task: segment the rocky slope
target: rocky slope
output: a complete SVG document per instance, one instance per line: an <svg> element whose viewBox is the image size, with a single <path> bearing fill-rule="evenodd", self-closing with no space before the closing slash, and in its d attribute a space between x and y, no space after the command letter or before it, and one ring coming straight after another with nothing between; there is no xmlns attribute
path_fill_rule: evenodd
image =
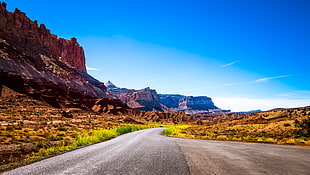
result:
<svg viewBox="0 0 310 175"><path fill-rule="evenodd" d="M163 112L164 108L161 104L159 100L158 95L156 91L149 88L147 88L140 90L128 89L124 88L120 88L114 85L113 83L109 81L105 84L107 88L107 90L115 96L115 97L119 99L125 103L130 107L134 109L145 111L158 111Z"/></svg>
<svg viewBox="0 0 310 175"><path fill-rule="evenodd" d="M26 14L17 9L13 12L7 11L6 5L3 1L0 5L0 95L3 96L5 92L4 87L18 93L39 101L52 107L63 109L74 108L85 109L85 111L92 111L98 114L102 113L127 115L149 121L178 122L186 120L191 120L193 119L184 113L163 113L143 112L129 108L126 104L107 91L106 87L104 84L87 74L86 69L84 51L75 38L68 40L60 38L53 34L42 24L38 25L37 21L33 21L28 18ZM154 109L160 111L158 107L159 103L154 106L144 99L148 98L153 101L158 100L156 92L149 89L145 89L140 92L135 92L135 100L141 105L135 109L141 110L148 109ZM18 97L6 98L1 100L3 104L13 100ZM127 100L129 104L136 104L129 100L127 96L123 94L122 98ZM16 104L16 109L20 104ZM142 100L140 95L143 96Z"/></svg>
<svg viewBox="0 0 310 175"><path fill-rule="evenodd" d="M55 107L73 107L90 108L95 104L101 103L102 109L107 108L107 104L112 105L120 106L125 108L129 108L116 99L107 100L110 96L103 84L86 73L85 58L83 48L78 44L75 38L68 40L60 38L53 34L42 24L38 25L36 21L30 20L24 13L17 9L13 12L6 11L6 5L3 1L0 6L0 87L4 85L18 92L30 95L36 98L47 102ZM97 99L102 97L101 101Z"/></svg>

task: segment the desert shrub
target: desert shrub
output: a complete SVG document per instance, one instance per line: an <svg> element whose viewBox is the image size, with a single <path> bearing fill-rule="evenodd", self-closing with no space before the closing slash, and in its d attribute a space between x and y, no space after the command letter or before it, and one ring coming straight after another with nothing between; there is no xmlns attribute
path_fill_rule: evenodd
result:
<svg viewBox="0 0 310 175"><path fill-rule="evenodd" d="M190 125L174 125L176 126L171 126L166 129L163 131L163 135L168 136L183 136L183 137L187 135L186 133L186 129L190 127Z"/></svg>
<svg viewBox="0 0 310 175"><path fill-rule="evenodd" d="M130 126L125 126L123 127L117 128L116 131L117 133L122 134L128 133L132 131L132 127Z"/></svg>
<svg viewBox="0 0 310 175"><path fill-rule="evenodd" d="M64 111L62 111L61 115L66 118L73 118L73 115L68 112Z"/></svg>
<svg viewBox="0 0 310 175"><path fill-rule="evenodd" d="M15 131L14 126L10 125L8 127L7 125L6 131L14 131L14 129Z"/></svg>
<svg viewBox="0 0 310 175"><path fill-rule="evenodd" d="M212 139L217 138L217 133L216 132L212 132L208 134L207 137Z"/></svg>
<svg viewBox="0 0 310 175"><path fill-rule="evenodd" d="M60 131L67 131L67 128L63 126L60 126L60 128L59 126L57 130Z"/></svg>
<svg viewBox="0 0 310 175"><path fill-rule="evenodd" d="M49 155L68 150L73 149L80 146L92 144L100 142L129 132L155 127L157 126L155 125L127 125L121 127L109 129L97 129L89 131L84 131L78 134L78 133L73 134L74 138L72 142L66 142L68 143L62 142L61 144L54 146L45 146L36 153L32 154L28 159L33 160L43 156ZM46 133L45 134L45 138L50 139L48 140L54 139L55 136L54 136L52 132L48 132Z"/></svg>
<svg viewBox="0 0 310 175"><path fill-rule="evenodd" d="M310 137L310 117L306 118L308 119L299 120L301 121L295 120L295 127L299 129L294 130L294 134L296 134L298 136Z"/></svg>
<svg viewBox="0 0 310 175"><path fill-rule="evenodd" d="M177 128L173 127L169 127L171 128L168 128L163 131L163 135L170 136L179 134L178 133L178 132Z"/></svg>

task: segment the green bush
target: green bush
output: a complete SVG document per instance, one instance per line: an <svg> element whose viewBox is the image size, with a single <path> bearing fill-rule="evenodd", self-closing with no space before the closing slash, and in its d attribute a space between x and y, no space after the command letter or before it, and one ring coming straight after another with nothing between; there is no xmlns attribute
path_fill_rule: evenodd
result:
<svg viewBox="0 0 310 175"><path fill-rule="evenodd" d="M178 125L174 126L171 126L166 129L163 131L163 135L168 136L182 136L186 135L184 131L185 130L191 126L189 125Z"/></svg>
<svg viewBox="0 0 310 175"><path fill-rule="evenodd" d="M120 135L123 134L131 132L133 128L131 127L133 126L125 126L123 127L118 128L117 127L116 132L120 134Z"/></svg>
<svg viewBox="0 0 310 175"><path fill-rule="evenodd" d="M77 147L86 145L98 143L111 138L127 133L139 130L144 129L155 127L159 127L155 125L127 125L121 127L110 129L98 129L90 131L85 131L75 137L73 141L70 143L64 144L66 143L62 143L56 146L53 146L48 148L44 147L45 148L40 149L38 153L35 153L28 159L33 160L39 158L43 156L49 155L68 150L73 149ZM46 138L50 138L54 136L50 131L49 133L45 133L47 134Z"/></svg>

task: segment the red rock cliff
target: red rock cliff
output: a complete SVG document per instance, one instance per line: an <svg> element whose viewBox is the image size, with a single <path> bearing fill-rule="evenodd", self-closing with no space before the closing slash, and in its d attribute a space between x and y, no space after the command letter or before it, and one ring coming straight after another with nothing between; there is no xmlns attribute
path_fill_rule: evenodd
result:
<svg viewBox="0 0 310 175"><path fill-rule="evenodd" d="M84 51L82 47L78 44L75 38L73 38L70 40L66 40L50 33L50 30L46 29L44 24L37 25L37 21L33 21L28 18L26 14L17 9L13 12L8 12L6 8L6 3L2 2L0 6L0 33L1 37L9 41L14 41L13 45L19 49L22 49L29 54L44 54L64 62L75 68L78 71L82 72L86 72L85 60Z"/></svg>

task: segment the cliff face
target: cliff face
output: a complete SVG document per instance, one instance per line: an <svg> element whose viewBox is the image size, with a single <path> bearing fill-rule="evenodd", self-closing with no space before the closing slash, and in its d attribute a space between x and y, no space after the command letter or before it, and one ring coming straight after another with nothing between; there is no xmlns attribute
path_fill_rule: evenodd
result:
<svg viewBox="0 0 310 175"><path fill-rule="evenodd" d="M207 113L222 112L222 110L216 107L213 102L211 98L204 96L200 96L196 97L192 96L186 96L175 94L159 94L154 90L147 88L140 90L129 89L123 88L119 88L109 81L105 84L109 92L132 108L144 111L164 111L168 112L175 111L180 111L184 112L188 114L196 114Z"/></svg>
<svg viewBox="0 0 310 175"><path fill-rule="evenodd" d="M38 26L37 22L29 19L24 13L17 9L13 13L6 11L6 3L0 3L0 90L1 100L9 100L6 102L11 102L14 97L4 98L6 89L25 95L30 99L39 100L43 104L47 104L59 108L80 108L100 112L127 115L139 118L148 121L156 121L173 122L175 123L193 121L191 117L181 112L172 113L150 112L144 112L132 109L126 104L107 91L106 86L101 82L87 74L86 70L84 52L81 46L77 43L76 39L66 40L51 34L49 30L42 24ZM144 110L160 110L160 104L156 91L146 89L139 91L122 89L120 90L116 89L120 92L132 93L132 99L127 95L122 94L122 99L128 101L128 104L136 105L137 109ZM15 106L19 108L19 103Z"/></svg>
<svg viewBox="0 0 310 175"><path fill-rule="evenodd" d="M27 53L27 55L32 56L42 54L52 58L57 59L66 63L74 68L78 71L82 72L86 72L85 59L83 48L78 44L75 38L73 38L70 40L66 40L50 33L50 30L46 29L44 24L37 25L37 21L33 21L28 18L26 14L17 9L13 13L6 10L6 5L3 1L0 6L0 37L8 42L17 49Z"/></svg>
<svg viewBox="0 0 310 175"><path fill-rule="evenodd" d="M107 88L107 90L111 93L117 98L124 102L125 103L130 107L134 109L145 111L153 111L153 110L162 112L164 109L159 100L158 95L156 91L149 88L147 88L140 90L129 89L123 88L119 88L109 81L105 84Z"/></svg>
<svg viewBox="0 0 310 175"><path fill-rule="evenodd" d="M185 96L179 100L179 109L182 110L199 110L214 109L218 109L214 104L211 99L211 98L204 96L196 96L198 97L190 96Z"/></svg>
<svg viewBox="0 0 310 175"><path fill-rule="evenodd" d="M174 94L159 94L159 98L161 103L169 108L173 110L180 111L182 111L189 114L208 113L212 111L220 110L213 103L211 98L204 96L200 96L196 97L192 96L186 96Z"/></svg>
<svg viewBox="0 0 310 175"><path fill-rule="evenodd" d="M124 93L119 95L119 99L123 101L125 103L130 107L136 109L144 111L154 111L152 110L159 111L163 111L161 104L160 104L158 96L156 91L149 88L145 88L145 89L140 90L129 93Z"/></svg>
<svg viewBox="0 0 310 175"><path fill-rule="evenodd" d="M98 98L109 98L110 96L103 84L86 73L84 52L81 46L77 43L76 39L67 40L59 38L55 35L51 34L49 30L42 24L38 26L36 21L31 21L24 13L17 9L13 13L6 10L6 4L1 2L0 9L0 87L4 85L11 89L21 93L27 94L37 99L45 101L51 105L57 107L74 107L89 108L98 103L101 108L107 108L108 104L113 105L126 107L126 105L119 103L121 100L102 100L98 101Z"/></svg>
<svg viewBox="0 0 310 175"><path fill-rule="evenodd" d="M180 99L184 98L186 96L175 94L159 94L159 96L160 102L169 108L176 111L180 109L179 108Z"/></svg>

